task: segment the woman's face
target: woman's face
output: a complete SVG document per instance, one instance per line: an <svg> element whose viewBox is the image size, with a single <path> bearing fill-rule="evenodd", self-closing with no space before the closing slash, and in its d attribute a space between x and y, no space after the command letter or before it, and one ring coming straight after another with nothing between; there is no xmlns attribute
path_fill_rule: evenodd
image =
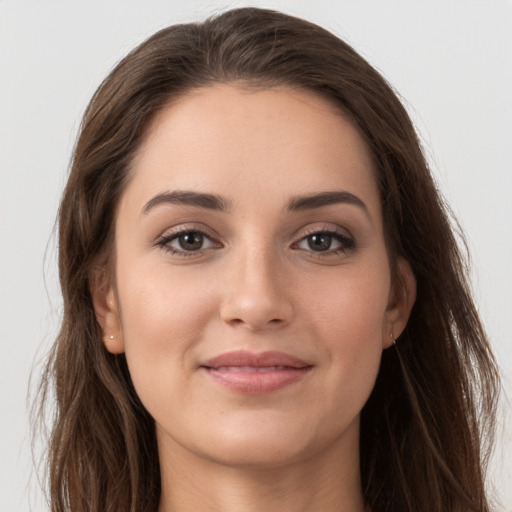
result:
<svg viewBox="0 0 512 512"><path fill-rule="evenodd" d="M355 127L318 96L286 88L243 89L234 85L217 85L196 90L163 109L155 120L133 164L132 177L121 199L116 220L115 279L94 291L97 313L106 335L116 336L106 346L112 352L125 352L133 382L143 404L155 420L160 452L172 455L187 453L227 464L279 464L302 460L327 452L347 455L357 450L359 414L374 385L382 352L404 328L412 300L394 292L384 237L380 200L369 151Z"/></svg>

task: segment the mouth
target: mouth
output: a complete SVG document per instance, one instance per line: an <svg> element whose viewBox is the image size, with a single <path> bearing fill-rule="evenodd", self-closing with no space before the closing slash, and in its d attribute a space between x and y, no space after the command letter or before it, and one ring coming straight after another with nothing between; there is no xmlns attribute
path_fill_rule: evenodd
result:
<svg viewBox="0 0 512 512"><path fill-rule="evenodd" d="M246 351L235 351L219 355L203 363L200 368L217 383L233 392L244 394L254 395L274 392L287 387L303 379L313 366L305 361L289 354L273 351L254 353Z"/></svg>

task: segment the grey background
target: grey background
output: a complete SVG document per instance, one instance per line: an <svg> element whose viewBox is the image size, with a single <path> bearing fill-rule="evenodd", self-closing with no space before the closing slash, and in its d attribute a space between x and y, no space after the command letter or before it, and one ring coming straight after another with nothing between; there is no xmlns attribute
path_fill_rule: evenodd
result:
<svg viewBox="0 0 512 512"><path fill-rule="evenodd" d="M486 0L400 1L396 0L208 2L202 1L47 1L0 0L0 512L20 512L46 510L31 461L27 400L29 377L33 375L32 391L36 388L41 362L58 328L60 305L57 277L55 240L51 235L70 155L82 113L90 97L112 66L139 42L168 24L198 20L228 7L251 5L275 8L312 20L344 37L388 78L403 98L419 130L440 187L461 222L469 240L473 256L475 294L503 374L506 393L512 392L512 314L512 3L508 0ZM497 510L512 511L512 441L510 405L503 401L498 444L490 473L503 505Z"/></svg>

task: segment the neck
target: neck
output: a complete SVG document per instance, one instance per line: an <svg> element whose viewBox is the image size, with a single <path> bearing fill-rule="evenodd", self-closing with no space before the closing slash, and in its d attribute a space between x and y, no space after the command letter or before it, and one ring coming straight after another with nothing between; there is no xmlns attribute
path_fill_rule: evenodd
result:
<svg viewBox="0 0 512 512"><path fill-rule="evenodd" d="M334 450L279 466L230 466L199 457L187 450L175 445L169 450L163 448L160 442L160 455L162 479L162 493L158 512L194 512L198 510L206 512L260 512L264 510L268 512L365 512L360 478L358 447L357 441L344 453Z"/></svg>

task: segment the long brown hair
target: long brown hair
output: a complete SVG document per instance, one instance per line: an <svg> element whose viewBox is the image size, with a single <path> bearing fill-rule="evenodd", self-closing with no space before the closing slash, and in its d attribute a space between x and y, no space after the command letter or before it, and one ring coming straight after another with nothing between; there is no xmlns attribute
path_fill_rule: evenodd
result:
<svg viewBox="0 0 512 512"><path fill-rule="evenodd" d="M59 214L59 267L64 306L62 326L48 362L41 390L43 403L54 392L56 399L56 412L51 434L48 462L49 492L52 511L94 512L109 511L155 512L160 496L159 464L153 421L140 402L132 384L124 355L113 355L104 350L92 303L89 279L94 268L106 262L113 245L115 208L130 176L130 164L153 117L166 103L190 90L216 82L242 81L249 85L287 85L315 92L337 105L355 124L373 152L391 261L401 257L409 262L417 281L417 300L407 327L395 347L384 352L376 385L362 412L360 452L363 493L371 511L485 512L490 510L484 487L485 463L492 438L498 383L496 366L468 287L466 256L459 248L447 209L434 184L411 121L395 93L378 72L344 42L322 28L305 21L273 11L252 8L234 9L201 23L171 26L153 35L119 63L96 92L85 112Z"/></svg>

